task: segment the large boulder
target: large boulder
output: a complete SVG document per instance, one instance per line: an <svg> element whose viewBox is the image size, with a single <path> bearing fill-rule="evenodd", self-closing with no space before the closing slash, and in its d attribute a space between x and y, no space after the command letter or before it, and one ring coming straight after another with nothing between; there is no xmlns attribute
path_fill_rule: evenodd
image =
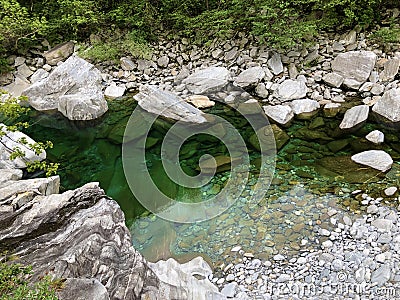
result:
<svg viewBox="0 0 400 300"><path fill-rule="evenodd" d="M368 118L369 112L369 106L365 105L359 105L351 108L352 109L347 110L341 123L339 127L344 130L347 129L352 129L352 128L360 126L366 122Z"/></svg>
<svg viewBox="0 0 400 300"><path fill-rule="evenodd" d="M103 115L108 109L107 103L103 95L101 82L102 82L100 71L91 64L78 56L72 56L63 63L54 69L52 73L46 78L35 83L23 92L29 99L30 105L35 109L41 111L58 110L70 120L90 120L95 119Z"/></svg>
<svg viewBox="0 0 400 300"><path fill-rule="evenodd" d="M147 85L140 86L140 92L134 96L141 108L153 114L177 121L182 121L190 123L206 123L207 121L203 114L200 110L184 101L182 98L170 92L164 91L155 86Z"/></svg>
<svg viewBox="0 0 400 300"><path fill-rule="evenodd" d="M203 262L180 266L178 263L168 266L169 275L176 274L169 281L165 280L165 276L158 277L140 253L133 248L130 233L125 224L124 215L117 203L105 195L96 183L90 183L78 189L59 194L57 189L58 177L54 178L17 181L12 181L6 187L0 188L0 249L16 253L16 262L32 265L33 271L32 281L36 281L46 274L54 278L67 279L63 290L57 293L60 300L71 300L86 295L87 299L133 299L188 299L185 295L196 295L194 299L205 299L210 293L219 299L225 299L207 279L198 280L194 276L200 267L207 271L209 267ZM153 267L156 271L161 268Z"/></svg>
<svg viewBox="0 0 400 300"><path fill-rule="evenodd" d="M353 155L351 158L353 161L359 164L371 167L371 168L384 172L388 171L391 167L393 163L393 160L389 154L382 150L369 150Z"/></svg>
<svg viewBox="0 0 400 300"><path fill-rule="evenodd" d="M389 121L393 123L400 123L400 88L396 89L392 89L385 92L380 100L373 106L372 111L379 115L380 117L384 117L385 121Z"/></svg>
<svg viewBox="0 0 400 300"><path fill-rule="evenodd" d="M222 67L211 67L198 71L184 79L181 83L185 84L187 89L194 94L203 94L208 93L215 92L221 89L228 84L230 77L230 73L226 68Z"/></svg>
<svg viewBox="0 0 400 300"><path fill-rule="evenodd" d="M278 98L282 101L287 101L304 98L306 96L307 92L307 87L304 81L302 80L295 80L289 79L284 81L278 86L277 93Z"/></svg>
<svg viewBox="0 0 400 300"><path fill-rule="evenodd" d="M43 151L37 154L34 149L33 145L37 144L33 139L23 133L16 131L9 131L4 124L0 123L0 132L4 132L4 135L0 135L0 169L26 168L27 167L26 163L30 162L39 161L46 159L46 153L47 152ZM11 154L17 149L23 153L23 156L14 159L10 159Z"/></svg>
<svg viewBox="0 0 400 300"><path fill-rule="evenodd" d="M357 89L369 78L370 74L374 67L376 62L377 57L375 53L371 51L349 51L351 52L342 53L337 56L332 62L331 64L333 72L343 77L344 79L343 84L347 87L353 89Z"/></svg>
<svg viewBox="0 0 400 300"><path fill-rule="evenodd" d="M290 125L290 124L294 117L294 114L290 106L286 105L276 105L274 106L263 106L264 111L268 118L277 123L281 125L286 126Z"/></svg>

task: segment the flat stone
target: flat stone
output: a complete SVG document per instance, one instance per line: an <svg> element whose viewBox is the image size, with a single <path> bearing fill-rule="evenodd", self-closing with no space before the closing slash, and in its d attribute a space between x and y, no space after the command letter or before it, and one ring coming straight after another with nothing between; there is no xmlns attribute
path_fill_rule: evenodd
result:
<svg viewBox="0 0 400 300"><path fill-rule="evenodd" d="M384 142L384 133L378 130L375 130L366 135L366 139L371 142L375 144L380 144Z"/></svg>
<svg viewBox="0 0 400 300"><path fill-rule="evenodd" d="M221 293L225 296L229 298L233 298L234 297L236 293L236 289L238 285L236 282L233 282L226 284L221 291Z"/></svg>
<svg viewBox="0 0 400 300"><path fill-rule="evenodd" d="M125 94L126 88L127 87L123 86L109 85L106 89L104 93L104 96L110 99L114 99L120 97L121 97Z"/></svg>
<svg viewBox="0 0 400 300"><path fill-rule="evenodd" d="M44 53L44 56L46 60L46 63L52 66L59 64L57 63L64 60L73 54L74 50L74 43L69 41L58 45L53 48L50 50Z"/></svg>
<svg viewBox="0 0 400 300"><path fill-rule="evenodd" d="M164 55L165 56L163 56L159 58L158 57L157 64L161 67L167 67L169 63L169 57Z"/></svg>
<svg viewBox="0 0 400 300"><path fill-rule="evenodd" d="M299 100L294 100L289 104L297 118L302 119L308 119L312 118L315 114L317 114L320 107L320 105L317 101L309 99L301 99Z"/></svg>
<svg viewBox="0 0 400 300"><path fill-rule="evenodd" d="M264 78L265 74L264 69L261 67L252 67L240 73L236 78L234 82L234 84L243 88L256 85Z"/></svg>
<svg viewBox="0 0 400 300"><path fill-rule="evenodd" d="M390 121L394 123L400 122L400 88L395 89L391 89L385 92L381 98L377 103L373 106L372 111Z"/></svg>
<svg viewBox="0 0 400 300"><path fill-rule="evenodd" d="M344 78L340 75L336 73L328 73L323 77L323 81L329 85L336 88L339 88L342 84L344 80Z"/></svg>
<svg viewBox="0 0 400 300"><path fill-rule="evenodd" d="M375 53L371 51L365 51L352 51L344 53L339 54L331 63L333 72L341 75L344 79L343 84L347 87L353 89L358 89L369 77L375 65L377 57Z"/></svg>
<svg viewBox="0 0 400 300"><path fill-rule="evenodd" d="M21 65L17 68L17 74L25 78L27 78L31 76L34 73L25 63Z"/></svg>
<svg viewBox="0 0 400 300"><path fill-rule="evenodd" d="M49 75L49 73L43 69L39 69L35 71L30 78L30 82L33 83L35 83L39 81L48 77Z"/></svg>
<svg viewBox="0 0 400 300"><path fill-rule="evenodd" d="M202 95L192 95L185 99L186 102L190 103L195 106L195 107L200 109L213 107L215 104L215 102L210 100L209 97Z"/></svg>
<svg viewBox="0 0 400 300"><path fill-rule="evenodd" d="M371 225L374 226L384 232L390 232L393 226L393 222L391 220L383 219L376 219L371 222Z"/></svg>
<svg viewBox="0 0 400 300"><path fill-rule="evenodd" d="M30 83L26 78L19 75L18 74L15 78L14 82L10 83L10 84L3 87L1 88L3 89L15 97L18 97L22 95L24 90L30 87L31 84Z"/></svg>
<svg viewBox="0 0 400 300"><path fill-rule="evenodd" d="M390 188L386 188L384 191L385 195L389 197L390 196L392 196L397 192L398 188L396 187L388 187Z"/></svg>
<svg viewBox="0 0 400 300"><path fill-rule="evenodd" d="M198 71L184 79L181 83L185 84L187 89L191 92L195 94L204 94L218 91L228 84L230 77L230 73L226 68L222 67L209 67L209 68Z"/></svg>
<svg viewBox="0 0 400 300"><path fill-rule="evenodd" d="M307 87L304 81L300 80L295 80L289 79L284 81L279 85L279 86L277 90L277 97L282 101L287 101L296 99L300 99L305 97L307 93Z"/></svg>
<svg viewBox="0 0 400 300"><path fill-rule="evenodd" d="M291 107L287 105L276 105L274 106L263 106L264 111L267 116L272 120L277 123L284 126L288 126L293 119L294 118L294 114Z"/></svg>
<svg viewBox="0 0 400 300"><path fill-rule="evenodd" d="M329 103L325 105L323 109L324 115L326 117L330 117L330 118L334 117L339 113L341 106L341 104L339 103Z"/></svg>
<svg viewBox="0 0 400 300"><path fill-rule="evenodd" d="M123 70L130 71L134 70L136 68L136 64L129 58L125 57L122 57L120 60L121 67Z"/></svg>
<svg viewBox="0 0 400 300"><path fill-rule="evenodd" d="M350 129L362 124L365 123L368 118L369 112L369 106L365 105L360 105L350 108L352 109L347 110L342 121L340 125L339 124L340 129Z"/></svg>
<svg viewBox="0 0 400 300"><path fill-rule="evenodd" d="M388 171L391 167L393 163L393 160L389 154L382 150L369 150L354 155L350 158L355 162L376 169L382 172L384 172Z"/></svg>
<svg viewBox="0 0 400 300"><path fill-rule="evenodd" d="M398 73L399 72L400 62L400 58L396 58L390 59L384 64L384 69L379 75L379 80L383 82L385 82L393 80Z"/></svg>
<svg viewBox="0 0 400 300"><path fill-rule="evenodd" d="M274 75L278 75L283 72L283 65L281 59L281 57L279 53L274 53L272 57L268 60L268 65Z"/></svg>

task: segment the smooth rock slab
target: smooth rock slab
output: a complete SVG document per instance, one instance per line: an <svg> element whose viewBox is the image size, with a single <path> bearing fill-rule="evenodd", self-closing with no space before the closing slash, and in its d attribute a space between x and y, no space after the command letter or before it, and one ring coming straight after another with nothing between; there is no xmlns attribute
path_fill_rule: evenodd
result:
<svg viewBox="0 0 400 300"><path fill-rule="evenodd" d="M305 97L307 93L307 87L304 81L300 80L295 80L290 79L286 80L280 84L277 90L277 94L278 98L282 101L288 101L296 99L300 99Z"/></svg>
<svg viewBox="0 0 400 300"><path fill-rule="evenodd" d="M258 84L264 77L265 76L265 72L263 68L261 67L252 67L240 73L237 77L234 82L237 86L244 88Z"/></svg>
<svg viewBox="0 0 400 300"><path fill-rule="evenodd" d="M347 87L353 89L358 89L369 77L375 65L377 57L375 53L371 51L349 51L351 52L342 53L337 56L331 63L333 72L334 72L340 75L344 78L343 84Z"/></svg>
<svg viewBox="0 0 400 300"><path fill-rule="evenodd" d="M290 106L286 105L277 105L275 106L263 106L264 111L267 116L272 120L277 123L281 125L286 126L290 124L294 117L294 114Z"/></svg>
<svg viewBox="0 0 400 300"><path fill-rule="evenodd" d="M134 97L138 102L139 106L145 110L156 115L162 116L177 121L182 121L190 123L206 123L207 121L200 110L184 101L183 99L172 93L162 90L155 86L148 85L146 86L141 86L138 93Z"/></svg>
<svg viewBox="0 0 400 300"><path fill-rule="evenodd" d="M24 90L23 94L29 98L29 104L35 109L41 111L54 110L58 110L70 120L93 120L103 115L108 109L107 103L103 95L101 83L102 79L100 71L91 64L83 59L76 56L72 56L59 66L55 68L51 74L46 78L36 83Z"/></svg>
<svg viewBox="0 0 400 300"><path fill-rule="evenodd" d="M383 94L382 98L373 106L372 111L390 121L391 122L396 123L400 122L400 88L396 88L398 89L393 89L389 90Z"/></svg>
<svg viewBox="0 0 400 300"><path fill-rule="evenodd" d="M293 100L290 104L290 108L291 107L295 115L300 119L308 119L315 115L318 111L320 107L320 105L317 101L309 99L301 99L297 100Z"/></svg>
<svg viewBox="0 0 400 300"><path fill-rule="evenodd" d="M368 150L370 151L365 151L354 155L350 158L355 162L376 169L382 172L384 172L388 171L391 167L393 163L393 160L389 154L384 151L380 150Z"/></svg>
<svg viewBox="0 0 400 300"><path fill-rule="evenodd" d="M362 124L368 119L369 111L369 106L365 105L359 105L351 108L352 109L347 110L342 121L340 125L339 124L340 129L350 129Z"/></svg>
<svg viewBox="0 0 400 300"><path fill-rule="evenodd" d="M221 67L210 67L205 69L198 71L184 79L181 83L185 84L187 89L191 92L195 94L202 94L209 93L217 91L221 89L228 84L230 77L230 73L227 68Z"/></svg>

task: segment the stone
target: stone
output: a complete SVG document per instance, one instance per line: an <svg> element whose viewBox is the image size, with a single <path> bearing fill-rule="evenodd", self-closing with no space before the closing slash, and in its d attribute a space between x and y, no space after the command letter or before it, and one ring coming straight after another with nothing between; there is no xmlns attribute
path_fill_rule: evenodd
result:
<svg viewBox="0 0 400 300"><path fill-rule="evenodd" d="M213 107L215 104L215 102L210 100L209 97L202 95L192 95L185 99L186 102L190 103L195 106L195 107L200 109Z"/></svg>
<svg viewBox="0 0 400 300"><path fill-rule="evenodd" d="M23 94L29 98L29 104L35 109L40 111L55 110L59 111L70 120L91 120L101 117L108 109L108 105L103 95L101 83L102 79L100 71L91 64L83 59L76 56L72 56L63 63L54 69L48 77L40 81L33 84L28 88L24 90Z"/></svg>
<svg viewBox="0 0 400 300"><path fill-rule="evenodd" d="M305 83L301 80L295 80L289 79L284 81L279 85L279 86L277 90L277 97L282 101L287 101L296 99L300 99L305 97L307 93L307 87Z"/></svg>
<svg viewBox="0 0 400 300"><path fill-rule="evenodd" d="M105 89L104 96L110 99L114 99L120 97L121 97L125 94L126 88L125 86L110 85Z"/></svg>
<svg viewBox="0 0 400 300"><path fill-rule="evenodd" d="M281 59L281 57L279 53L274 53L270 59L268 61L268 65L274 75L278 75L283 72L283 65Z"/></svg>
<svg viewBox="0 0 400 300"><path fill-rule="evenodd" d="M74 50L74 43L70 41L58 45L43 54L46 60L46 63L52 66L58 65L57 64L61 61L62 61L66 59L73 54Z"/></svg>
<svg viewBox="0 0 400 300"><path fill-rule="evenodd" d="M289 64L289 68L288 70L290 79L296 79L299 73L297 69L297 68L296 64L292 63Z"/></svg>
<svg viewBox="0 0 400 300"><path fill-rule="evenodd" d="M34 73L25 63L21 65L17 68L17 74L25 78L27 78L31 76Z"/></svg>
<svg viewBox="0 0 400 300"><path fill-rule="evenodd" d="M383 232L390 232L393 226L393 222L391 220L385 219L376 219L371 222L372 227L373 226L374 226Z"/></svg>
<svg viewBox="0 0 400 300"><path fill-rule="evenodd" d="M267 98L269 94L268 89L267 89L265 84L263 83L259 83L256 87L255 91L258 97L263 98L263 99Z"/></svg>
<svg viewBox="0 0 400 300"><path fill-rule="evenodd" d="M48 77L49 75L49 73L43 69L38 69L38 70L34 72L30 78L30 82L33 83L35 83L43 79Z"/></svg>
<svg viewBox="0 0 400 300"><path fill-rule="evenodd" d="M158 116L160 115L169 119L191 123L195 123L199 124L208 122L201 111L193 106L187 103L181 98L170 92L164 91L155 86L148 85L144 85L139 88L139 93L134 96L135 100L137 100L140 107L149 112Z"/></svg>
<svg viewBox="0 0 400 300"><path fill-rule="evenodd" d="M372 272L371 278L371 282L374 283L378 284L378 286L382 286L384 284L389 281L391 274L390 266L389 266L386 264L384 264L376 270Z"/></svg>
<svg viewBox="0 0 400 300"><path fill-rule="evenodd" d="M0 123L0 131L5 132L0 138L0 169L25 168L27 162L41 161L46 159L46 152L42 151L39 155L36 154L32 145L36 143L33 139L21 132L17 131L13 132L8 130L4 124ZM19 149L24 155L15 159L10 159L10 155L13 153L15 148L19 148ZM24 140L24 143L21 141Z"/></svg>
<svg viewBox="0 0 400 300"><path fill-rule="evenodd" d="M400 62L400 58L395 57L387 61L384 65L384 69L379 75L379 80L383 82L385 82L392 81L398 73L399 72Z"/></svg>
<svg viewBox="0 0 400 300"><path fill-rule="evenodd" d="M366 139L371 142L378 145L384 142L384 133L378 130L375 130L366 135Z"/></svg>
<svg viewBox="0 0 400 300"><path fill-rule="evenodd" d="M12 83L14 79L14 74L13 76L12 72L8 72L6 73L1 73L0 76L0 86L3 86L8 85Z"/></svg>
<svg viewBox="0 0 400 300"><path fill-rule="evenodd" d="M127 71L131 71L135 69L136 68L136 64L129 58L125 57L122 57L120 60L120 64L122 69Z"/></svg>
<svg viewBox="0 0 400 300"><path fill-rule="evenodd" d="M353 155L351 158L353 161L359 164L371 167L372 168L376 169L382 172L384 172L388 171L391 167L393 163L393 160L389 154L382 150L369 150Z"/></svg>
<svg viewBox="0 0 400 300"><path fill-rule="evenodd" d="M165 55L163 56L162 56L159 58L158 58L157 62L158 66L163 67L167 67L169 63L169 57Z"/></svg>
<svg viewBox="0 0 400 300"><path fill-rule="evenodd" d="M358 89L369 77L375 65L377 58L376 54L371 51L351 51L344 53L339 54L331 63L333 72L341 75L344 79L343 84L347 87L353 89Z"/></svg>
<svg viewBox="0 0 400 300"><path fill-rule="evenodd" d="M14 61L14 67L16 67L20 66L26 62L26 61L25 57L22 57L18 56L20 57L16 57Z"/></svg>
<svg viewBox="0 0 400 300"><path fill-rule="evenodd" d="M24 90L30 87L30 82L25 78L21 76L17 75L15 77L15 80L11 83L10 84L3 87L1 88L3 89L15 97L18 97L22 95Z"/></svg>
<svg viewBox="0 0 400 300"><path fill-rule="evenodd" d="M290 124L294 117L294 114L290 106L286 105L276 105L274 106L263 106L264 111L267 116L273 121L281 125L286 126L290 125Z"/></svg>
<svg viewBox="0 0 400 300"><path fill-rule="evenodd" d="M368 118L369 112L369 106L365 105L360 105L350 108L352 109L347 110L341 123L339 126L342 130L355 128L356 126L360 126L364 124Z"/></svg>
<svg viewBox="0 0 400 300"><path fill-rule="evenodd" d="M340 75L336 73L328 73L323 77L323 81L329 85L336 88L339 88L342 84L344 80L344 78Z"/></svg>
<svg viewBox="0 0 400 300"><path fill-rule="evenodd" d="M0 187L3 187L4 183L11 181L16 181L21 179L23 175L23 171L19 169L1 169L0 167Z"/></svg>
<svg viewBox="0 0 400 300"><path fill-rule="evenodd" d="M236 282L233 282L226 284L221 291L221 293L225 296L229 298L233 298L234 297L236 293L236 289L238 285Z"/></svg>
<svg viewBox="0 0 400 300"><path fill-rule="evenodd" d="M265 74L264 69L261 67L252 67L246 70L245 70L238 75L234 81L234 84L240 87L245 88L256 85L264 78Z"/></svg>
<svg viewBox="0 0 400 300"><path fill-rule="evenodd" d="M391 89L385 92L380 100L378 100L376 104L371 108L373 112L391 122L396 123L400 122L400 88L395 89Z"/></svg>
<svg viewBox="0 0 400 300"><path fill-rule="evenodd" d="M277 125L273 124L271 125L260 128L257 132L250 137L249 142L253 147L259 151L264 152L276 151L282 148L291 138L280 128Z"/></svg>
<svg viewBox="0 0 400 300"><path fill-rule="evenodd" d="M324 115L325 117L332 118L336 116L340 111L341 105L340 103L329 103L325 105L323 109Z"/></svg>
<svg viewBox="0 0 400 300"><path fill-rule="evenodd" d="M384 190L384 194L389 197L390 196L392 196L397 192L398 188L396 187L390 187L388 188L387 188Z"/></svg>
<svg viewBox="0 0 400 300"><path fill-rule="evenodd" d="M192 74L182 81L183 84L185 84L187 89L191 92L195 94L204 94L218 91L228 84L230 77L230 73L226 68L222 67L211 67L198 71Z"/></svg>
<svg viewBox="0 0 400 300"><path fill-rule="evenodd" d="M75 278L67 278L65 282L63 282L63 288L57 293L58 299L63 300L82 300L87 299L106 300L110 300L108 292L104 285L100 283L97 279Z"/></svg>
<svg viewBox="0 0 400 300"><path fill-rule="evenodd" d="M294 100L290 102L290 106L292 109L297 118L302 119L308 119L312 118L315 114L317 114L320 107L320 105L317 101L309 99L300 99L298 100Z"/></svg>

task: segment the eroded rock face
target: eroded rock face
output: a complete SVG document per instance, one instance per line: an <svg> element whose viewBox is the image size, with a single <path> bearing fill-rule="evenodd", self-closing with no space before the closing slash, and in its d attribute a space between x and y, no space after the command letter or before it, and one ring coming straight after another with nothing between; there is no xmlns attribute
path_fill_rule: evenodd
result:
<svg viewBox="0 0 400 300"><path fill-rule="evenodd" d="M23 94L29 98L29 102L32 107L39 111L58 110L70 120L93 120L103 115L108 109L107 103L103 95L101 83L102 81L100 71L91 64L83 59L76 56L72 56L59 66L46 78L35 83L28 88L24 90Z"/></svg>
<svg viewBox="0 0 400 300"><path fill-rule="evenodd" d="M161 281L151 269L143 257L133 248L129 231L126 226L123 213L117 203L106 196L96 183L91 183L77 189L58 195L59 181L58 176L47 178L16 181L20 174L9 174L10 172L0 172L0 176L9 178L6 184L0 185L0 251L8 250L16 254L20 263L32 265L34 271L33 280L37 280L45 273L56 278L66 278L66 288L58 294L59 299L77 300L76 295L86 295L87 299L187 299L186 295L199 295L204 299L209 292L219 294L209 281L197 281L192 272L184 278L179 276L172 282ZM180 265L176 264L171 271L181 275ZM182 266L182 270L188 269Z"/></svg>
<svg viewBox="0 0 400 300"><path fill-rule="evenodd" d="M339 54L332 62L332 70L337 74L344 78L343 84L348 88L357 89L367 80L371 73L375 65L377 57L375 53L371 51L350 51L348 52Z"/></svg>

